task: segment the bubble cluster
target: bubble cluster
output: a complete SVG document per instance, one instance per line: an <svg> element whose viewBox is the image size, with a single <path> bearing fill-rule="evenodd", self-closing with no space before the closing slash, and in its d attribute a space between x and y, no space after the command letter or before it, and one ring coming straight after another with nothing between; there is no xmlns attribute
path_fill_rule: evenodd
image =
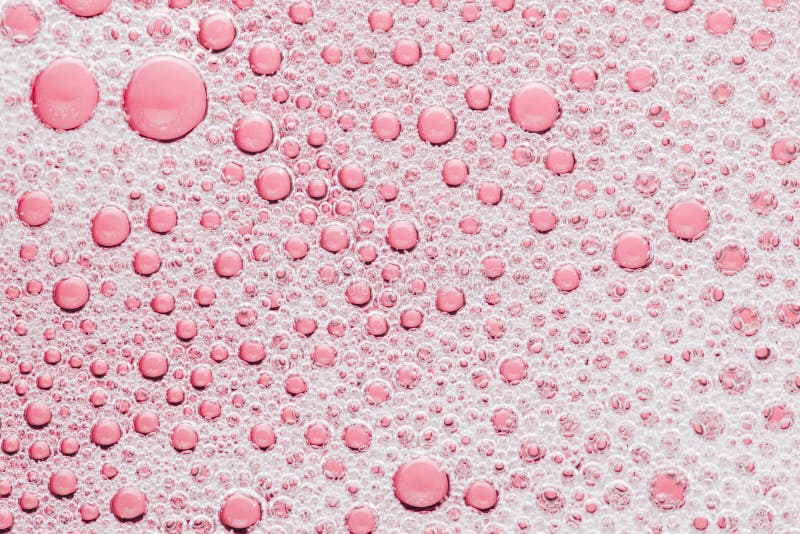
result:
<svg viewBox="0 0 800 534"><path fill-rule="evenodd" d="M0 206L0 532L350 532L795 532L799 523L795 403L800 381L794 360L800 329L798 198L800 51L796 42L797 8L785 0L697 2L693 0L485 0L276 1L122 0L9 0L0 6Z"/></svg>

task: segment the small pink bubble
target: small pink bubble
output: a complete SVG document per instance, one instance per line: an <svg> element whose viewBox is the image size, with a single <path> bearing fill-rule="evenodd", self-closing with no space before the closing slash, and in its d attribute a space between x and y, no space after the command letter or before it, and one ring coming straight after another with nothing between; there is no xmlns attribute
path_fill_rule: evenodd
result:
<svg viewBox="0 0 800 534"><path fill-rule="evenodd" d="M688 200L675 202L667 212L667 220L668 230L676 237L688 241L694 241L703 236L708 229L710 218L710 213L705 204L698 200Z"/></svg>
<svg viewBox="0 0 800 534"><path fill-rule="evenodd" d="M529 216L529 222L538 233L547 233L553 230L557 224L558 219L555 213L547 207L536 207L531 212Z"/></svg>
<svg viewBox="0 0 800 534"><path fill-rule="evenodd" d="M61 280L55 284L53 291L53 300L55 304L65 311L77 311L84 307L89 300L90 292L86 281L81 278L76 276L61 279Z"/></svg>
<svg viewBox="0 0 800 534"><path fill-rule="evenodd" d="M185 452L194 450L199 441L199 436L193 427L187 423L180 423L174 426L170 434L170 442L174 449L179 452Z"/></svg>
<svg viewBox="0 0 800 534"><path fill-rule="evenodd" d="M560 105L552 89L548 86L534 81L525 85L514 93L509 104L509 112L511 120L525 131L535 133L543 133L552 128L561 113Z"/></svg>
<svg viewBox="0 0 800 534"><path fill-rule="evenodd" d="M250 114L238 120L234 126L233 131L234 142L241 151L252 154L256 154L267 150L273 141L274 135L272 123L264 116L260 114Z"/></svg>
<svg viewBox="0 0 800 534"><path fill-rule="evenodd" d="M157 431L160 427L160 421L159 416L157 413L150 411L145 411L136 415L133 420L134 430L141 435L148 435Z"/></svg>
<svg viewBox="0 0 800 534"><path fill-rule="evenodd" d="M160 141L172 141L182 138L190 132L205 118L207 107L207 99L206 86L197 69L185 60L170 56L155 56L144 61L133 73L124 91L122 104L126 119L131 128L144 137Z"/></svg>
<svg viewBox="0 0 800 534"><path fill-rule="evenodd" d="M110 509L113 515L120 521L134 521L139 519L147 513L148 501L144 493L134 486L126 486L120 488L111 499L110 504Z"/></svg>
<svg viewBox="0 0 800 534"><path fill-rule="evenodd" d="M337 174L338 182L344 187L350 190L357 190L364 186L366 182L366 175L364 169L359 165L355 163L345 163L340 169Z"/></svg>
<svg viewBox="0 0 800 534"><path fill-rule="evenodd" d="M77 489L77 478L73 471L66 469L59 469L51 475L48 485L49 492L57 497L68 497L74 494Z"/></svg>
<svg viewBox="0 0 800 534"><path fill-rule="evenodd" d="M351 450L359 452L363 452L369 448L372 442L372 431L363 424L358 423L349 426L345 428L342 438L346 446Z"/></svg>
<svg viewBox="0 0 800 534"><path fill-rule="evenodd" d="M371 128L376 137L380 140L385 141L391 141L396 139L400 136L401 130L401 124L399 119L393 112L378 112L373 116Z"/></svg>
<svg viewBox="0 0 800 534"><path fill-rule="evenodd" d="M615 238L612 257L618 266L628 271L632 271L645 268L653 261L650 240L638 232L628 231L620 234Z"/></svg>
<svg viewBox="0 0 800 534"><path fill-rule="evenodd" d="M786 165L792 162L796 159L800 145L797 139L793 137L781 137L772 144L771 155L772 159L780 165Z"/></svg>
<svg viewBox="0 0 800 534"><path fill-rule="evenodd" d="M736 23L736 17L731 11L725 8L720 8L707 14L705 21L705 29L711 34L719 36L725 35L731 32Z"/></svg>
<svg viewBox="0 0 800 534"><path fill-rule="evenodd" d="M90 438L93 444L103 448L108 448L118 443L121 437L122 433L120 426L114 420L108 419L99 419L92 427L90 433Z"/></svg>
<svg viewBox="0 0 800 534"><path fill-rule="evenodd" d="M278 72L281 66L283 59L282 53L279 47L272 42L262 41L254 44L249 53L249 62L251 69L255 74L271 76Z"/></svg>
<svg viewBox="0 0 800 534"><path fill-rule="evenodd" d="M403 38L396 41L392 53L392 60L399 65L410 67L414 65L420 60L422 52L419 43L413 39Z"/></svg>
<svg viewBox="0 0 800 534"><path fill-rule="evenodd" d="M24 418L30 427L39 428L46 426L51 422L52 416L50 409L44 402L38 401L33 401L26 406L24 410Z"/></svg>
<svg viewBox="0 0 800 534"><path fill-rule="evenodd" d="M80 127L92 117L99 100L99 90L95 79L84 62L79 59L66 57L53 61L38 74L32 83L31 100L34 112L39 120L48 127L59 130L70 130Z"/></svg>
<svg viewBox="0 0 800 534"><path fill-rule="evenodd" d="M216 13L205 17L199 22L198 38L198 42L205 48L213 52L217 52L222 51L230 47L236 36L236 28L233 20L228 14L222 13Z"/></svg>
<svg viewBox="0 0 800 534"><path fill-rule="evenodd" d="M419 239L417 228L411 221L394 221L388 228L386 240L389 245L394 249L400 251L406 251L411 250L416 247Z"/></svg>
<svg viewBox="0 0 800 534"><path fill-rule="evenodd" d="M375 9L368 16L368 21L371 31L376 32L380 31L385 33L391 30L394 24L394 20L392 12L390 10L382 9Z"/></svg>
<svg viewBox="0 0 800 534"><path fill-rule="evenodd" d="M290 5L288 12L290 19L296 24L305 24L309 22L313 16L313 9L311 3L305 0L299 0Z"/></svg>
<svg viewBox="0 0 800 534"><path fill-rule="evenodd" d="M236 530L242 530L250 528L262 520L262 511L261 504L258 499L251 495L246 493L237 491L229 495L223 500L219 513L219 519L223 526L229 529Z"/></svg>
<svg viewBox="0 0 800 534"><path fill-rule="evenodd" d="M400 501L402 505L412 510L421 511L432 509L438 506L447 498L450 488L449 477L435 460L427 457L421 457L402 464L395 473L393 479L394 493L396 498Z"/></svg>
<svg viewBox="0 0 800 534"><path fill-rule="evenodd" d="M690 9L694 4L694 0L664 0L664 5L665 9L673 13L679 13L684 12Z"/></svg>
<svg viewBox="0 0 800 534"><path fill-rule="evenodd" d="M266 347L260 342L250 340L252 341L245 341L239 345L238 354L239 358L245 362L251 364L257 364L263 361L266 357Z"/></svg>
<svg viewBox="0 0 800 534"><path fill-rule="evenodd" d="M574 264L564 264L554 270L553 279L554 285L561 291L566 293L576 290L580 284L581 278L580 272Z"/></svg>
<svg viewBox="0 0 800 534"><path fill-rule="evenodd" d="M580 91L588 91L593 90L597 82L598 76L596 71L590 67L578 67L571 72L570 79L570 83L572 87Z"/></svg>
<svg viewBox="0 0 800 534"><path fill-rule="evenodd" d="M452 286L444 286L437 291L436 300L436 306L437 310L450 314L454 314L464 307L465 303L465 297L463 292L459 289Z"/></svg>
<svg viewBox="0 0 800 534"><path fill-rule="evenodd" d="M218 254L214 262L214 269L217 275L221 277L228 278L234 277L239 275L243 269L243 261L241 255L237 252L233 250L227 250Z"/></svg>
<svg viewBox="0 0 800 534"><path fill-rule="evenodd" d="M456 133L456 119L450 110L441 106L432 106L426 108L420 113L417 123L417 128L419 135L422 140L435 145L445 144L452 140Z"/></svg>
<svg viewBox="0 0 800 534"><path fill-rule="evenodd" d="M275 431L271 425L264 423L257 423L251 427L249 439L254 446L263 450L269 450L273 448L277 441Z"/></svg>
<svg viewBox="0 0 800 534"><path fill-rule="evenodd" d="M292 188L292 179L290 174L284 167L273 165L261 169L255 181L256 190L260 197L271 202L276 202L287 198L291 192Z"/></svg>
<svg viewBox="0 0 800 534"><path fill-rule="evenodd" d="M491 482L481 480L473 482L468 486L464 496L464 500L467 505L481 512L488 512L495 508L499 499L499 494Z"/></svg>
<svg viewBox="0 0 800 534"><path fill-rule="evenodd" d="M40 190L26 191L19 199L17 205L17 214L21 222L29 226L34 227L42 226L48 222L53 212L53 207L52 202L49 196L46 192Z"/></svg>
<svg viewBox="0 0 800 534"><path fill-rule="evenodd" d="M169 366L167 358L162 353L154 351L147 351L139 358L138 367L142 377L150 379L160 379L167 373Z"/></svg>
<svg viewBox="0 0 800 534"><path fill-rule="evenodd" d="M545 167L551 172L557 175L572 173L575 167L575 158L574 154L571 150L560 147L550 147L545 157Z"/></svg>
<svg viewBox="0 0 800 534"><path fill-rule="evenodd" d="M337 224L331 224L322 229L320 240L320 246L325 250L332 253L338 253L348 248L350 243L349 235L347 230L344 226Z"/></svg>
<svg viewBox="0 0 800 534"><path fill-rule="evenodd" d="M345 517L345 526L350 534L370 534L376 532L377 526L377 521L375 512L369 508L363 506L359 506L352 509Z"/></svg>
<svg viewBox="0 0 800 534"><path fill-rule="evenodd" d="M749 262L749 255L746 249L737 243L728 243L715 253L714 258L714 264L717 270L726 276L731 276L735 275L743 270Z"/></svg>
<svg viewBox="0 0 800 534"><path fill-rule="evenodd" d="M449 159L444 164L442 170L442 176L445 183L451 187L456 187L465 183L469 174L469 169L466 163L460 159Z"/></svg>
<svg viewBox="0 0 800 534"><path fill-rule="evenodd" d="M636 92L646 92L652 89L656 83L656 75L653 69L648 66L639 66L628 70L626 74L626 81L630 90Z"/></svg>
<svg viewBox="0 0 800 534"><path fill-rule="evenodd" d="M85 18L97 16L107 11L111 4L111 0L58 0L59 4L61 5L74 15Z"/></svg>
<svg viewBox="0 0 800 534"><path fill-rule="evenodd" d="M666 511L676 510L682 508L685 503L686 494L688 489L688 480L685 474L677 471L664 471L656 474L650 479L649 486L650 494L649 492L650 501L660 509Z"/></svg>
<svg viewBox="0 0 800 534"><path fill-rule="evenodd" d="M470 109L480 111L488 109L491 104L492 92L490 88L483 84L477 84L468 88L465 93L465 99L467 104Z"/></svg>
<svg viewBox="0 0 800 534"><path fill-rule="evenodd" d="M127 239L130 234L131 229L129 220L127 214L119 208L115 206L106 206L97 211L91 222L91 231L92 237L96 244L103 247L115 247L121 244Z"/></svg>
<svg viewBox="0 0 800 534"><path fill-rule="evenodd" d="M0 31L15 44L21 45L32 42L40 32L43 20L42 14L38 8L27 2L7 3L2 11L2 16L0 19Z"/></svg>
<svg viewBox="0 0 800 534"><path fill-rule="evenodd" d="M154 205L149 209L147 217L147 224L150 230L156 233L163 234L169 233L177 225L177 212L173 207L159 204L161 205Z"/></svg>

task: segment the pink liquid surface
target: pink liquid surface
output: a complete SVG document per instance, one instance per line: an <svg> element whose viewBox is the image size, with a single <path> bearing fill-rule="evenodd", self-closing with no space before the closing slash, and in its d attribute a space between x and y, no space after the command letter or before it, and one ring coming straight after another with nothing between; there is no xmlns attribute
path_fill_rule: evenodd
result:
<svg viewBox="0 0 800 534"><path fill-rule="evenodd" d="M791 1L597 0L383 0L377 1L11 0L0 5L0 482L0 532L326 533L419 532L794 532L800 524L794 406L800 387L796 354L800 328L798 198L800 51L796 40L798 9Z"/></svg>

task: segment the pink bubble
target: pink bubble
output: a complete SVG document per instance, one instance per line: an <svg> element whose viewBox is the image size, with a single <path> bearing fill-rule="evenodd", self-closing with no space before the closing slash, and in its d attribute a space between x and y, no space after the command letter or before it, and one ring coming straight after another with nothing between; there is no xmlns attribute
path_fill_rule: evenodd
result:
<svg viewBox="0 0 800 534"><path fill-rule="evenodd" d="M396 471L393 478L394 494L401 504L409 509L421 511L436 508L447 498L450 488L449 477L436 461L427 457L421 457L402 464Z"/></svg>
<svg viewBox="0 0 800 534"><path fill-rule="evenodd" d="M252 341L245 341L239 346L238 353L239 358L245 362L251 364L257 364L263 361L266 357L266 347L260 342L250 340Z"/></svg>
<svg viewBox="0 0 800 534"><path fill-rule="evenodd" d="M374 511L364 506L360 506L352 509L345 517L345 526L350 534L370 534L377 531L377 519Z"/></svg>
<svg viewBox="0 0 800 534"><path fill-rule="evenodd" d="M262 41L254 44L249 53L249 62L252 72L258 75L265 75L270 76L276 74L281 67L283 56L281 51L276 44L266 41Z"/></svg>
<svg viewBox="0 0 800 534"><path fill-rule="evenodd" d="M597 82L598 76L596 71L590 67L579 67L572 70L570 77L570 84L576 89L580 91L588 91L593 90Z"/></svg>
<svg viewBox="0 0 800 534"><path fill-rule="evenodd" d="M731 32L736 23L736 17L731 11L725 8L720 8L707 14L705 21L705 29L711 34L719 36L725 35Z"/></svg>
<svg viewBox="0 0 800 534"><path fill-rule="evenodd" d="M684 506L686 495L688 488L688 480L685 474L677 471L665 471L654 474L649 481L649 497L651 502L657 507L662 510L668 511L680 509Z"/></svg>
<svg viewBox="0 0 800 534"><path fill-rule="evenodd" d="M76 276L64 278L55 284L53 291L53 302L63 310L68 311L77 311L84 307L88 302L90 294L89 288L85 280Z"/></svg>
<svg viewBox="0 0 800 534"><path fill-rule="evenodd" d="M648 238L637 232L628 231L620 234L615 238L612 257L618 266L628 271L643 269L649 266L653 259L650 242Z"/></svg>
<svg viewBox="0 0 800 534"><path fill-rule="evenodd" d="M230 47L236 36L236 28L233 20L228 14L222 13L218 13L209 15L200 20L198 32L198 42L205 48L213 52L217 52L222 51Z"/></svg>
<svg viewBox="0 0 800 534"><path fill-rule="evenodd" d="M394 20L392 12L384 9L375 9L368 16L368 21L371 31L376 32L388 32L393 28Z"/></svg>
<svg viewBox="0 0 800 534"><path fill-rule="evenodd" d="M630 90L636 92L646 92L651 90L655 85L657 80L654 70L647 66L639 66L628 70L626 74L626 81Z"/></svg>
<svg viewBox="0 0 800 534"><path fill-rule="evenodd" d="M688 200L675 202L667 212L667 220L668 230L676 237L688 241L694 241L703 236L708 229L710 220L710 213L707 207L699 200Z"/></svg>
<svg viewBox="0 0 800 534"><path fill-rule="evenodd" d="M780 165L785 165L793 162L796 158L800 144L796 138L792 137L783 137L778 139L773 143L771 153L772 159Z"/></svg>
<svg viewBox="0 0 800 534"><path fill-rule="evenodd" d="M470 109L480 111L488 109L491 104L492 92L490 88L483 84L477 84L468 88L465 93L465 98L467 105Z"/></svg>
<svg viewBox="0 0 800 534"><path fill-rule="evenodd" d="M150 230L156 233L165 234L173 230L177 223L177 212L173 207L166 205L154 205L149 209L147 217L147 224Z"/></svg>
<svg viewBox="0 0 800 534"><path fill-rule="evenodd" d="M419 135L422 140L435 145L446 144L454 138L456 133L456 119L450 110L441 106L432 106L426 108L420 113L417 123L417 128Z"/></svg>
<svg viewBox="0 0 800 534"><path fill-rule="evenodd" d="M573 152L568 149L560 147L550 147L545 157L545 167L551 172L558 175L570 173L574 171L575 165L575 157Z"/></svg>
<svg viewBox="0 0 800 534"><path fill-rule="evenodd" d="M77 478L73 471L66 469L59 469L50 476L48 487L49 491L56 497L67 497L73 495L77 489Z"/></svg>
<svg viewBox="0 0 800 534"><path fill-rule="evenodd" d="M491 482L481 480L472 482L468 487L464 496L464 500L467 505L481 512L487 512L496 507L499 499L499 494Z"/></svg>
<svg viewBox="0 0 800 534"><path fill-rule="evenodd" d="M152 249L141 249L134 254L133 263L133 268L136 273L143 276L149 276L159 271L161 267L161 259L158 253Z"/></svg>
<svg viewBox="0 0 800 534"><path fill-rule="evenodd" d="M24 416L25 420L31 427L38 428L46 426L51 422L52 416L50 409L44 402L38 401L34 401L28 404L27 404L24 410Z"/></svg>
<svg viewBox="0 0 800 534"><path fill-rule="evenodd" d="M251 495L246 493L237 491L229 495L223 500L219 513L219 519L223 526L229 529L237 530L250 528L260 522L262 518L262 511L261 504L258 499Z"/></svg>
<svg viewBox="0 0 800 534"><path fill-rule="evenodd" d="M560 105L553 91L549 86L536 82L531 82L516 91L511 98L508 108L511 120L525 131L535 133L543 133L551 129L561 114Z"/></svg>
<svg viewBox="0 0 800 534"><path fill-rule="evenodd" d="M49 196L46 192L38 190L25 192L19 199L17 205L17 215L21 222L28 226L35 227L42 226L48 222L53 212L53 207L52 202Z"/></svg>
<svg viewBox="0 0 800 534"><path fill-rule="evenodd" d="M273 448L277 441L275 431L271 425L264 423L257 423L251 427L249 439L254 446L263 450L269 450Z"/></svg>
<svg viewBox="0 0 800 534"><path fill-rule="evenodd" d="M305 24L309 22L313 16L313 9L311 3L305 0L299 0L290 5L288 12L290 19L296 24Z"/></svg>
<svg viewBox="0 0 800 534"><path fill-rule="evenodd" d="M363 452L369 448L372 442L372 431L364 425L359 423L346 426L342 438L346 446L351 450L359 452Z"/></svg>
<svg viewBox="0 0 800 534"><path fill-rule="evenodd" d="M531 212L529 216L529 222L538 233L547 233L553 230L557 224L558 219L555 213L550 209L546 207L536 207Z"/></svg>
<svg viewBox="0 0 800 534"><path fill-rule="evenodd" d="M350 190L357 190L364 186L366 182L366 175L364 169L359 165L355 163L347 163L341 167L337 174L338 182L344 187Z"/></svg>
<svg viewBox="0 0 800 534"><path fill-rule="evenodd" d="M464 307L465 303L465 297L463 292L459 289L452 286L444 286L437 291L436 300L436 306L437 310L451 314L454 314Z"/></svg>
<svg viewBox="0 0 800 534"><path fill-rule="evenodd" d="M337 224L331 224L322 229L320 240L320 246L325 250L332 253L338 253L348 248L350 243L349 235L347 230L344 226Z"/></svg>
<svg viewBox="0 0 800 534"><path fill-rule="evenodd" d="M100 419L91 427L90 438L93 444L103 448L108 448L118 443L121 438L122 432L120 426L114 421L110 419Z"/></svg>
<svg viewBox="0 0 800 534"><path fill-rule="evenodd" d="M391 141L397 139L401 132L401 124L399 119L393 112L379 112L373 116L371 128L376 137L380 140L385 141Z"/></svg>
<svg viewBox="0 0 800 534"><path fill-rule="evenodd" d="M275 203L288 197L292 190L292 179L290 174L284 167L273 165L264 168L260 170L255 182L256 191L261 198Z"/></svg>
<svg viewBox="0 0 800 534"><path fill-rule="evenodd" d="M469 174L469 169L467 165L463 160L457 159L450 159L445 162L442 171L442 176L445 183L451 187L456 187L465 183Z"/></svg>
<svg viewBox="0 0 800 534"><path fill-rule="evenodd" d="M260 114L250 114L238 120L234 126L233 131L234 142L239 149L246 153L255 154L265 151L272 144L274 135L272 124L266 117Z"/></svg>
<svg viewBox="0 0 800 534"><path fill-rule="evenodd" d="M124 486L117 490L110 502L110 509L113 515L120 521L134 521L139 519L147 513L148 500L144 493L134 486Z"/></svg>
<svg viewBox="0 0 800 534"><path fill-rule="evenodd" d="M169 367L167 358L162 353L154 351L147 351L139 358L138 367L142 377L150 379L158 379L163 377L166 373Z"/></svg>
<svg viewBox="0 0 800 534"><path fill-rule="evenodd" d="M412 250L417 245L419 238L416 226L411 221L394 221L388 228L386 240L389 245L395 250L404 251Z"/></svg>
<svg viewBox="0 0 800 534"><path fill-rule="evenodd" d="M694 0L664 0L664 5L665 9L673 13L679 13L684 12L690 9L694 5Z"/></svg>
<svg viewBox="0 0 800 534"><path fill-rule="evenodd" d="M97 211L91 222L91 232L94 242L98 245L104 247L115 247L120 245L127 239L130 234L131 229L129 220L127 214L119 208L115 206L106 206Z"/></svg>
<svg viewBox="0 0 800 534"><path fill-rule="evenodd" d="M221 277L228 278L234 277L239 275L243 269L243 261L241 255L237 252L233 250L227 250L218 254L214 262L214 269L217 275Z"/></svg>
<svg viewBox="0 0 800 534"><path fill-rule="evenodd" d="M157 431L160 427L160 419L157 413L150 411L145 411L135 415L133 422L135 432L136 432L142 435L150 435Z"/></svg>
<svg viewBox="0 0 800 534"><path fill-rule="evenodd" d="M65 57L55 60L45 67L32 81L31 100L34 112L39 120L48 127L59 130L70 130L80 127L92 117L99 100L99 89L95 79L84 62L76 58Z"/></svg>
<svg viewBox="0 0 800 534"><path fill-rule="evenodd" d="M74 15L85 18L97 16L107 11L111 4L111 0L58 0L59 4L63 6L67 10Z"/></svg>
<svg viewBox="0 0 800 534"><path fill-rule="evenodd" d="M422 52L419 43L413 39L403 38L396 41L392 53L392 60L399 65L409 67L414 65L420 60Z"/></svg>
<svg viewBox="0 0 800 534"><path fill-rule="evenodd" d="M184 452L191 451L196 447L199 442L199 436L193 427L187 423L180 423L174 426L170 434L170 442L174 449L179 452Z"/></svg>
<svg viewBox="0 0 800 534"><path fill-rule="evenodd" d="M184 137L196 127L205 118L207 106L206 86L197 69L185 60L170 56L155 56L144 61L133 73L123 93L123 108L126 119L130 127L144 137L160 141L172 141Z"/></svg>
<svg viewBox="0 0 800 534"><path fill-rule="evenodd" d="M553 275L553 284L561 291L566 293L576 290L580 284L581 278L580 272L574 264L565 264L555 268Z"/></svg>
<svg viewBox="0 0 800 534"><path fill-rule="evenodd" d="M2 11L0 18L0 32L10 39L13 44L26 44L34 41L41 29L43 18L42 13L32 4L24 2L7 3Z"/></svg>
<svg viewBox="0 0 800 534"><path fill-rule="evenodd" d="M746 249L737 243L727 243L714 254L714 264L717 270L726 276L732 276L737 274L743 270L747 265L749 261L749 255Z"/></svg>

